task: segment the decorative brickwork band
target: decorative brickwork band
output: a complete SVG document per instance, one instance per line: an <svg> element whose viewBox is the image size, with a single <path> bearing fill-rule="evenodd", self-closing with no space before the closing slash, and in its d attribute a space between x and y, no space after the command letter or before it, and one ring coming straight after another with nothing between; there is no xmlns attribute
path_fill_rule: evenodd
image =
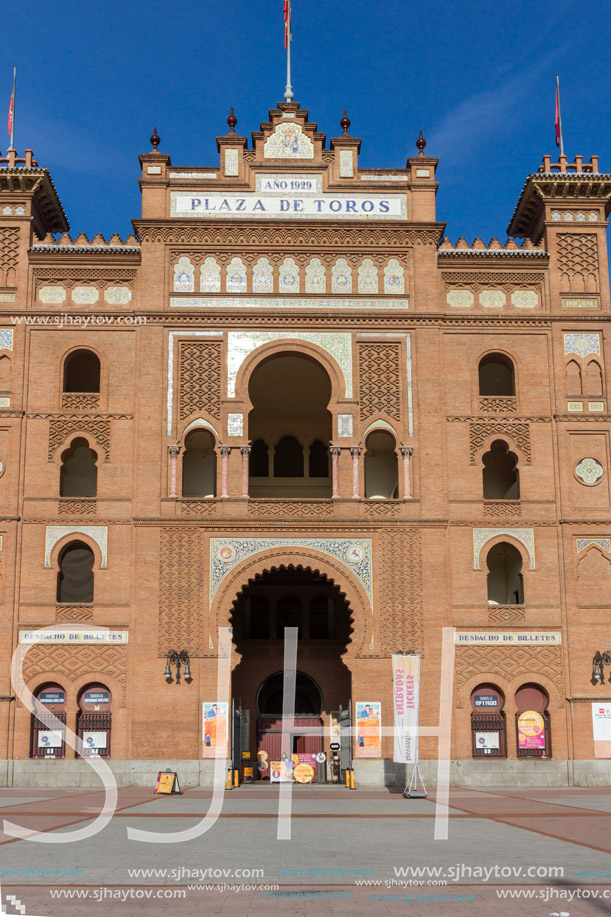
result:
<svg viewBox="0 0 611 917"><path fill-rule="evenodd" d="M329 449L332 461L332 499L336 499L340 497L339 490L339 458L341 450L339 446L330 446Z"/></svg>
<svg viewBox="0 0 611 917"><path fill-rule="evenodd" d="M221 491L220 498L226 498L229 496L228 490L229 468L229 458L231 451L231 446L219 446L219 450L221 457Z"/></svg>
<svg viewBox="0 0 611 917"><path fill-rule="evenodd" d="M198 342L180 342L180 408L179 415L182 420L195 413L205 411L214 419L220 419L221 382L221 343L216 341Z"/></svg>
<svg viewBox="0 0 611 917"><path fill-rule="evenodd" d="M353 493L352 495L353 499L360 499L360 482L359 477L360 457L362 453L362 447L351 447L350 451L352 458L352 485Z"/></svg>
<svg viewBox="0 0 611 917"><path fill-rule="evenodd" d="M240 451L242 460L242 498L247 499L249 498L249 460L251 449L251 445L245 445L240 447Z"/></svg>
<svg viewBox="0 0 611 917"><path fill-rule="evenodd" d="M204 565L201 530L191 525L161 529L161 553L159 604L159 635L158 652L160 656L165 656L169 649L176 647L187 650L191 657L202 656L203 640L203 575Z"/></svg>
<svg viewBox="0 0 611 917"><path fill-rule="evenodd" d="M403 459L403 499L408 500L412 498L411 487L411 459L413 451L413 447L400 447L401 454Z"/></svg>
<svg viewBox="0 0 611 917"><path fill-rule="evenodd" d="M179 445L168 445L169 461L169 498L178 498L177 485L177 461L181 448Z"/></svg>
<svg viewBox="0 0 611 917"><path fill-rule="evenodd" d="M393 420L400 420L401 391L400 378L400 343L371 343L359 343L360 412L361 421L382 412Z"/></svg>

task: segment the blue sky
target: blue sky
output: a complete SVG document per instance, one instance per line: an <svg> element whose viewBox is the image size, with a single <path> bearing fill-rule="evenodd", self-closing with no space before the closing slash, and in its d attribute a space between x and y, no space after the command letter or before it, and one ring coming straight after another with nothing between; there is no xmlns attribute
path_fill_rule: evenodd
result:
<svg viewBox="0 0 611 917"><path fill-rule="evenodd" d="M599 153L601 170L611 172L611 65L608 52L610 6L603 2L594 8L567 0L504 3L456 0L374 3L369 0L293 0L293 83L296 98L329 137L340 135L339 121L345 106L352 121L351 133L362 138L361 166L403 168L407 155L415 155L418 130L423 129L429 155L439 157L437 212L451 238L505 236L505 230L526 174L536 170L544 153L554 154L554 74L560 73L565 147L567 155ZM61 4L32 0L25 6L4 4L2 16L3 46L0 71L0 112L8 110L13 64L18 66L16 145L20 153L31 146L40 164L49 167L70 221L72 233L130 233L132 218L139 216L138 154L150 150L149 137L155 124L174 165L216 165L216 135L224 133L229 106L235 107L239 132L249 137L284 93L285 75L282 0L210 0L206 2L117 0L88 5L67 0ZM0 134L0 148L4 154L9 141Z"/></svg>

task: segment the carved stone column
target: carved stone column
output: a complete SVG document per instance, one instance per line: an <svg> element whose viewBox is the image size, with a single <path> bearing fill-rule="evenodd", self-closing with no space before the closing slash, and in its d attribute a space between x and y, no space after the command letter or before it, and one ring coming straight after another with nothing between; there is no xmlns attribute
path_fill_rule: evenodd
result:
<svg viewBox="0 0 611 917"><path fill-rule="evenodd" d="M181 445L168 445L169 461L169 498L178 498L177 487L177 460L181 450Z"/></svg>
<svg viewBox="0 0 611 917"><path fill-rule="evenodd" d="M228 491L229 465L229 458L231 451L231 446L219 446L219 450L221 457L221 491L220 498L226 498L229 496Z"/></svg>
<svg viewBox="0 0 611 917"><path fill-rule="evenodd" d="M339 458L341 450L339 446L330 446L329 450L332 462L332 499L336 499L340 496L339 491Z"/></svg>
<svg viewBox="0 0 611 917"><path fill-rule="evenodd" d="M362 453L362 447L358 446L356 447L351 447L350 451L352 458L352 487L353 491L352 496L353 499L361 499L360 488L360 478L359 474L360 464L360 457Z"/></svg>
<svg viewBox="0 0 611 917"><path fill-rule="evenodd" d="M403 499L408 500L412 498L411 487L411 459L413 451L413 447L401 447L400 449L403 459Z"/></svg>
<svg viewBox="0 0 611 917"><path fill-rule="evenodd" d="M249 458L251 450L251 445L245 445L240 447L240 451L242 459L242 498L249 499Z"/></svg>

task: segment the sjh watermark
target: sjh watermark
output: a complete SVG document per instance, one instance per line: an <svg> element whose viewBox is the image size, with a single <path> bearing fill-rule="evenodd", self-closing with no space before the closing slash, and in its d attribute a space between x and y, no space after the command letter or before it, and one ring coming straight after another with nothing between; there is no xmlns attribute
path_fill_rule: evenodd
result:
<svg viewBox="0 0 611 917"><path fill-rule="evenodd" d="M147 320L146 316L140 315L107 315L59 313L53 315L31 315L11 316L12 325L19 325L34 326L47 325L60 328L67 326L78 326L84 328L91 326L101 326L124 325L130 326L146 324Z"/></svg>

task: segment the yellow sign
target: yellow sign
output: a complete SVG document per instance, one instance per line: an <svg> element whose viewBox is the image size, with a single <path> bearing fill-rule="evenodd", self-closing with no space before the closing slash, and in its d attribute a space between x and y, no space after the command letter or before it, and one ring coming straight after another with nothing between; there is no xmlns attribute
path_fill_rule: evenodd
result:
<svg viewBox="0 0 611 917"><path fill-rule="evenodd" d="M178 778L177 774L173 773L169 773L159 772L154 792L158 794L169 794L180 793Z"/></svg>
<svg viewBox="0 0 611 917"><path fill-rule="evenodd" d="M294 766L293 774L295 781L303 784L312 782L314 775L314 769L310 764L304 763Z"/></svg>
<svg viewBox="0 0 611 917"><path fill-rule="evenodd" d="M530 736L538 736L544 729L544 721L543 717L540 713L533 711L528 711L523 713L519 716L518 723L519 730L525 735Z"/></svg>

